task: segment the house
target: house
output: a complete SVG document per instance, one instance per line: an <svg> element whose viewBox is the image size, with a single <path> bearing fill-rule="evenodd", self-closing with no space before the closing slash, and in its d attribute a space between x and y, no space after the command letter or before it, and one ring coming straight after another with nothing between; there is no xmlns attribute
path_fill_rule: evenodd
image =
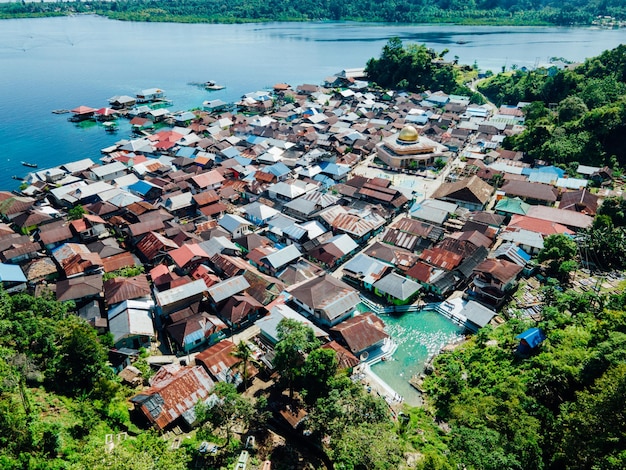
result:
<svg viewBox="0 0 626 470"><path fill-rule="evenodd" d="M144 260L153 265L159 264L167 255L171 251L177 249L178 245L173 241L166 237L155 232L149 232L137 243L136 248L138 252L142 255Z"/></svg>
<svg viewBox="0 0 626 470"><path fill-rule="evenodd" d="M500 190L505 195L510 198L518 197L527 203L533 205L542 205L553 206L557 200L558 196L558 190L554 187L550 185L541 183L533 183L525 181L515 180L509 180L504 184Z"/></svg>
<svg viewBox="0 0 626 470"><path fill-rule="evenodd" d="M178 268L179 274L183 273L187 273L199 264L209 261L210 259L209 255L203 250L201 244L191 243L184 244L178 248L168 251L167 254Z"/></svg>
<svg viewBox="0 0 626 470"><path fill-rule="evenodd" d="M231 296L222 307L219 312L221 318L233 329L238 329L252 321L256 320L259 316L259 312L263 309L263 305L250 295L245 293L243 293Z"/></svg>
<svg viewBox="0 0 626 470"><path fill-rule="evenodd" d="M207 292L207 287L203 279L199 279L188 283L174 287L170 289L155 293L157 304L157 309L160 314L165 316L190 305L203 299L205 292Z"/></svg>
<svg viewBox="0 0 626 470"><path fill-rule="evenodd" d="M15 265L0 263L0 283L4 292L10 293L22 291L26 289L26 284L27 280L21 268Z"/></svg>
<svg viewBox="0 0 626 470"><path fill-rule="evenodd" d="M210 170L210 171L202 173L192 177L191 180L194 185L197 189L201 191L210 190L215 190L221 187L224 183L225 179L219 171L215 170Z"/></svg>
<svg viewBox="0 0 626 470"><path fill-rule="evenodd" d="M425 199L424 201L414 203L409 210L410 217L429 224L438 226L442 226L450 216L452 213L453 215L458 208L458 204L434 199Z"/></svg>
<svg viewBox="0 0 626 470"><path fill-rule="evenodd" d="M469 331L476 332L481 328L489 324L496 315L494 311L470 299L463 307L458 315L460 319L464 320L464 325Z"/></svg>
<svg viewBox="0 0 626 470"><path fill-rule="evenodd" d="M402 248L391 245L381 243L377 241L364 251L365 254L373 258L390 264L402 270L407 270L417 262L419 258L418 255Z"/></svg>
<svg viewBox="0 0 626 470"><path fill-rule="evenodd" d="M152 341L156 339L156 334L152 320L152 310L155 303L151 300L125 300L108 309L107 313L109 330L113 337L113 343L116 349L122 348L139 349L140 347L149 348Z"/></svg>
<svg viewBox="0 0 626 470"><path fill-rule="evenodd" d="M172 364L161 368L151 380L151 387L134 396L131 400L150 423L159 430L163 430L174 425L179 420L189 429L196 421L195 408L198 402L209 403L212 396L212 391L215 384L206 371L201 366L187 367Z"/></svg>
<svg viewBox="0 0 626 470"><path fill-rule="evenodd" d="M559 209L579 212L586 215L592 216L592 217L596 215L599 204L599 199L597 195L593 194L586 189L579 189L581 190L567 191L561 195L561 199L559 203Z"/></svg>
<svg viewBox="0 0 626 470"><path fill-rule="evenodd" d="M268 254L260 258L258 267L260 271L272 275L276 275L276 273L294 261L301 257L301 253L295 245L289 245L287 246Z"/></svg>
<svg viewBox="0 0 626 470"><path fill-rule="evenodd" d="M223 228L229 232L233 238L241 237L251 232L251 224L250 222L235 214L224 214L218 221L219 226Z"/></svg>
<svg viewBox="0 0 626 470"><path fill-rule="evenodd" d="M63 280L57 281L56 286L56 297L57 301L73 300L77 302L100 298L103 294L103 281L101 273L95 275L91 275L71 278Z"/></svg>
<svg viewBox="0 0 626 470"><path fill-rule="evenodd" d="M525 355L529 354L539 346L546 338L546 334L539 328L535 327L527 330L519 334L515 338L520 340L520 343L518 347L518 354Z"/></svg>
<svg viewBox="0 0 626 470"><path fill-rule="evenodd" d="M211 376L217 382L223 382L232 383L237 386L243 382L243 376L240 365L243 361L233 355L237 347L232 341L226 340L222 340L197 354L195 357L195 363L203 367ZM247 377L251 378L258 374L258 370L252 363L248 363Z"/></svg>
<svg viewBox="0 0 626 470"><path fill-rule="evenodd" d="M256 201L247 205L241 208L246 219L247 219L255 225L262 226L266 224L268 220L280 213L280 212L272 207L266 205L260 202Z"/></svg>
<svg viewBox="0 0 626 470"><path fill-rule="evenodd" d="M101 257L96 253L92 253L84 244L70 243L65 244L53 250L52 255L54 259L68 278L84 274L90 274L103 271L103 263Z"/></svg>
<svg viewBox="0 0 626 470"><path fill-rule="evenodd" d="M166 327L168 333L180 351L187 353L207 345L213 344L220 340L225 336L223 331L228 327L217 316L204 312L192 313L187 317L188 308L184 310L171 315L171 319L176 321Z"/></svg>
<svg viewBox="0 0 626 470"><path fill-rule="evenodd" d="M332 268L342 263L346 259L355 253L360 248L347 234L341 234L330 238L319 246L308 251L307 255L311 261L317 262L327 268Z"/></svg>
<svg viewBox="0 0 626 470"><path fill-rule="evenodd" d="M475 267L471 290L467 294L489 305L499 307L504 301L507 296L516 287L517 279L524 267L516 263L501 259L487 259Z"/></svg>
<svg viewBox="0 0 626 470"><path fill-rule="evenodd" d="M441 184L437 190L432 194L432 198L454 203L461 207L474 211L479 210L483 210L486 206L495 190L494 188L475 175L468 179L464 179L454 182Z"/></svg>
<svg viewBox="0 0 626 470"><path fill-rule="evenodd" d="M363 253L360 253L351 259L342 266L343 278L345 281L364 289L369 290L373 290L373 284L392 270L392 265L375 259Z"/></svg>
<svg viewBox="0 0 626 470"><path fill-rule="evenodd" d="M242 292L251 286L243 275L239 275L225 280L207 288L208 296L213 306L217 306L233 296Z"/></svg>
<svg viewBox="0 0 626 470"><path fill-rule="evenodd" d="M141 274L133 277L118 277L104 281L104 285L105 301L109 307L124 301L142 299L151 300L151 291L146 274Z"/></svg>
<svg viewBox="0 0 626 470"><path fill-rule="evenodd" d="M346 284L330 275L326 274L288 289L292 301L316 322L324 326L330 327L334 326L352 315L360 299L357 291Z"/></svg>
<svg viewBox="0 0 626 470"><path fill-rule="evenodd" d="M271 307L269 314L257 320L255 324L260 330L261 337L271 345L275 345L278 341L278 333L277 328L280 321L286 318L300 322L313 330L315 337L324 342L328 339L328 333L320 328L309 320L285 304L279 303Z"/></svg>
<svg viewBox="0 0 626 470"><path fill-rule="evenodd" d="M119 162L112 162L114 163L107 164L100 166L94 166L87 170L89 177L92 181L110 181L120 177L126 174L127 168L123 163Z"/></svg>
<svg viewBox="0 0 626 470"><path fill-rule="evenodd" d="M531 206L526 214L528 217L561 224L574 231L590 228L593 222L593 217L577 211L567 210L553 207L539 206Z"/></svg>
<svg viewBox="0 0 626 470"><path fill-rule="evenodd" d="M417 296L422 287L419 283L393 272L373 283L373 290L376 295L385 298L386 301L394 305L406 305L412 302Z"/></svg>
<svg viewBox="0 0 626 470"><path fill-rule="evenodd" d="M77 220L73 220L69 222L69 226L73 233L77 235L83 243L89 243L100 238L105 238L109 236L109 231L106 222L99 216L91 214L84 214L82 218Z"/></svg>
<svg viewBox="0 0 626 470"><path fill-rule="evenodd" d="M348 319L331 328L331 335L335 337L341 343L346 345L348 349L354 356L363 360L367 359L373 351L382 347L385 342L389 339L389 335L384 330L385 326L384 322L378 317L370 312L366 312Z"/></svg>

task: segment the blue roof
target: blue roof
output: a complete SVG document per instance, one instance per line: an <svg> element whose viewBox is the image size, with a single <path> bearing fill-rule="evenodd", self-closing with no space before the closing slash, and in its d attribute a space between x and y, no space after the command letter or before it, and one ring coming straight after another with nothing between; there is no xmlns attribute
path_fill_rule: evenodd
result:
<svg viewBox="0 0 626 470"><path fill-rule="evenodd" d="M321 182L327 188L335 185L337 182L331 178L327 176L320 174L313 176L313 180Z"/></svg>
<svg viewBox="0 0 626 470"><path fill-rule="evenodd" d="M142 180L140 180L133 184L128 187L129 190L136 193L141 195L144 196L155 186L149 183Z"/></svg>
<svg viewBox="0 0 626 470"><path fill-rule="evenodd" d="M270 173L278 177L289 174L291 170L283 163L282 162L278 162L274 164L269 166L268 166L263 169L264 172Z"/></svg>
<svg viewBox="0 0 626 470"><path fill-rule="evenodd" d="M27 280L22 270L19 266L15 265L7 264L0 263L0 281L13 282L26 282Z"/></svg>
<svg viewBox="0 0 626 470"><path fill-rule="evenodd" d="M268 139L265 137L263 137L254 135L250 135L246 138L246 142L247 142L253 145L259 144L263 142Z"/></svg>
<svg viewBox="0 0 626 470"><path fill-rule="evenodd" d="M244 166L244 167L250 165L252 162L252 160L248 158L247 158L240 155L234 157L238 164Z"/></svg>
<svg viewBox="0 0 626 470"><path fill-rule="evenodd" d="M192 157L195 153L197 149L192 147L187 147L183 146L177 151L176 156L179 157Z"/></svg>
<svg viewBox="0 0 626 470"><path fill-rule="evenodd" d="M227 148L222 150L221 153L228 158L234 158L240 155L240 152L234 147L229 147Z"/></svg>
<svg viewBox="0 0 626 470"><path fill-rule="evenodd" d="M530 255L523 250L522 248L518 247L517 247L516 251L519 256L527 262L529 262L531 258L531 255Z"/></svg>
<svg viewBox="0 0 626 470"><path fill-rule="evenodd" d="M546 339L546 334L540 329L536 327L529 329L522 333L516 336L516 339L523 340L526 342L531 349L534 348L540 344Z"/></svg>

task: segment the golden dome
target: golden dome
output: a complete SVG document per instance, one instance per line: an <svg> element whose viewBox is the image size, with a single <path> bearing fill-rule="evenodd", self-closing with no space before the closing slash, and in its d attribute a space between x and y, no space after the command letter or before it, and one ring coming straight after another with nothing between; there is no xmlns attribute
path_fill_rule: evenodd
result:
<svg viewBox="0 0 626 470"><path fill-rule="evenodd" d="M411 143L418 142L419 136L417 129L411 125L407 125L399 132L398 140L402 142Z"/></svg>

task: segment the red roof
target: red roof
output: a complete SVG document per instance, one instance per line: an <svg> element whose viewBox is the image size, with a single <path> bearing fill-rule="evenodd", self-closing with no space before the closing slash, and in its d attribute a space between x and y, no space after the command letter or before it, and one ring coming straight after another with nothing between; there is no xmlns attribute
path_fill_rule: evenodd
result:
<svg viewBox="0 0 626 470"><path fill-rule="evenodd" d="M87 114L96 112L97 110L96 108L92 108L87 106L82 105L78 107L71 110L72 113L80 115L83 114Z"/></svg>
<svg viewBox="0 0 626 470"><path fill-rule="evenodd" d="M192 409L198 402L207 400L215 384L204 369L198 366L181 368L177 366L172 367L164 366L153 378L152 387L141 392L132 399L140 408L147 418L159 429L163 429L185 413ZM168 373L161 373L166 368L172 372Z"/></svg>
<svg viewBox="0 0 626 470"><path fill-rule="evenodd" d="M563 225L557 223L516 214L512 216L511 220L507 227L510 229L524 229L532 232L539 233L545 236L556 234L568 234L572 235L575 233Z"/></svg>

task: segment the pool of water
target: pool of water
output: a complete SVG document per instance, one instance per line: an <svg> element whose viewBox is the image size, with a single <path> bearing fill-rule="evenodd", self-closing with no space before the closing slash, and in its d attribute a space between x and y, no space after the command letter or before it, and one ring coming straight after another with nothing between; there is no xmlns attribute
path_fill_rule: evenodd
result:
<svg viewBox="0 0 626 470"><path fill-rule="evenodd" d="M417 406L420 402L419 393L407 382L413 375L422 373L425 365L430 358L439 352L444 345L462 336L463 328L437 313L432 311L425 311L416 313L407 313L401 316L384 315L382 317L386 325L386 329L394 341L398 344L398 348L391 360L380 362L372 366L372 371L376 374L398 393L404 397L406 403Z"/></svg>

